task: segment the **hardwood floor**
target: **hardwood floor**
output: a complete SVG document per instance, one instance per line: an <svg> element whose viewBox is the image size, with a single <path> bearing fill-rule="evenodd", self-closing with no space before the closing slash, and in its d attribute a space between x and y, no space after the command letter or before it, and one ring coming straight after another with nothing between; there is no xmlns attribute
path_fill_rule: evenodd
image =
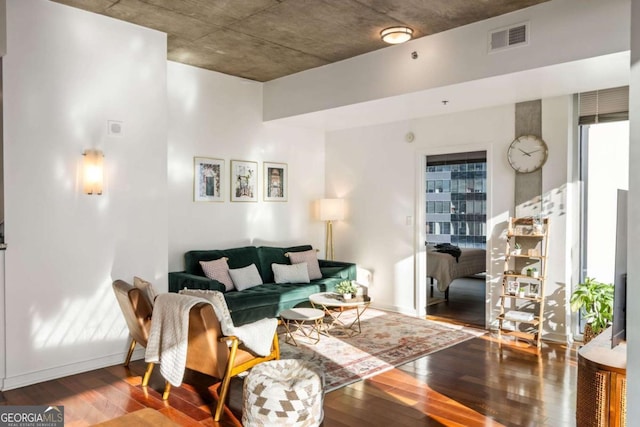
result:
<svg viewBox="0 0 640 427"><path fill-rule="evenodd" d="M325 427L364 426L574 426L575 422L576 349L561 345L545 343L539 354L532 347L518 346L497 342L494 336L473 339L425 357L374 377L328 393L325 397ZM215 384L215 380L196 374L188 374L182 387L173 388L168 402L162 402L161 395L164 382L156 367L146 391L140 385L145 366L143 361L135 361L129 369L118 365L2 393L2 405L64 405L66 426L85 426L111 419L147 407L154 408L183 426L238 426L229 411L225 413L220 423L213 422L211 414L214 398L207 388ZM242 398L242 381L235 378L231 386L230 406L239 418Z"/></svg>
<svg viewBox="0 0 640 427"><path fill-rule="evenodd" d="M477 277L467 277L454 280L449 287L449 301L444 301L444 293L439 292L436 287L434 290L434 297L428 297L428 304L432 301L441 301L427 306L427 315L431 318L440 320L451 321L456 323L484 328L485 322L486 278L482 275Z"/></svg>

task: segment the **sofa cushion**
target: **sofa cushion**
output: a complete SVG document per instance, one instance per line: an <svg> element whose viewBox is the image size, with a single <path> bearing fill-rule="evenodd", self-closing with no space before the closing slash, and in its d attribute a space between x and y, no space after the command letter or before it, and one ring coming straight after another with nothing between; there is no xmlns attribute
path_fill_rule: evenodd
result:
<svg viewBox="0 0 640 427"><path fill-rule="evenodd" d="M260 261L259 266L260 273L264 283L274 283L275 281L272 268L272 264L291 264L289 258L284 255L288 252L297 252L311 250L313 246L307 245L300 245L302 246L284 247L276 247L262 246L257 248Z"/></svg>
<svg viewBox="0 0 640 427"><path fill-rule="evenodd" d="M234 269L230 269L229 272L233 281L235 288L239 291L245 290L254 286L263 284L262 279L255 264L250 265L242 268Z"/></svg>
<svg viewBox="0 0 640 427"><path fill-rule="evenodd" d="M291 283L309 283L310 281L306 263L295 264L291 265L287 264L278 264L274 263L272 266L274 276L276 284Z"/></svg>
<svg viewBox="0 0 640 427"><path fill-rule="evenodd" d="M232 291L224 294L235 325L239 325L267 317L277 317L281 311L300 305L309 306L308 297L313 293L334 291L341 278L324 278L305 284L265 284L253 287L242 292Z"/></svg>
<svg viewBox="0 0 640 427"><path fill-rule="evenodd" d="M201 261L199 262L201 266L206 277L216 280L220 282L225 285L225 290L228 291L234 289L234 285L231 277L229 273L228 259L227 257L223 257L216 260L206 261Z"/></svg>
<svg viewBox="0 0 640 427"><path fill-rule="evenodd" d="M191 274L205 276L199 261L209 261L219 259L227 256L229 268L234 269L244 267L253 264L260 265L257 248L253 246L244 247L221 250L196 250L186 252L184 257L185 261L185 272Z"/></svg>
<svg viewBox="0 0 640 427"><path fill-rule="evenodd" d="M308 251L294 252L287 252L292 265L293 264L306 263L310 279L313 280L322 278L322 273L320 269L317 257L317 254L315 250L306 250Z"/></svg>

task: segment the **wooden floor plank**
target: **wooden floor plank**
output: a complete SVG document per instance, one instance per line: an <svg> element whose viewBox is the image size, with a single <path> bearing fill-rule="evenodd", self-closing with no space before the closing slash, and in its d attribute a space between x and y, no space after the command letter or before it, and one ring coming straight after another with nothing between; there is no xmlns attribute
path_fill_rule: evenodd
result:
<svg viewBox="0 0 640 427"><path fill-rule="evenodd" d="M407 426L575 426L576 349L565 345L545 343L540 351L498 342L495 336L489 335L467 341L363 381L357 382L327 394L324 401L324 427L403 425ZM188 426L227 427L240 425L242 402L242 380L234 379L231 384L229 406L219 423L213 422L212 413L216 401L211 389L216 380L198 375L187 375L185 386L173 389L168 402L162 401L163 379L156 367L149 387L141 388L141 379L146 367L144 361L133 361L128 369L120 365L3 392L0 401L4 405L38 405L61 404L65 406L66 426L82 427L105 421L145 407L155 409L181 425Z"/></svg>

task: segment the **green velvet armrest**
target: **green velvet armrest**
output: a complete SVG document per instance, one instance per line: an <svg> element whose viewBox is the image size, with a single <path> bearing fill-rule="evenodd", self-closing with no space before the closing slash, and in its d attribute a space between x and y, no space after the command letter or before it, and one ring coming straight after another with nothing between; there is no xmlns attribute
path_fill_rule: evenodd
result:
<svg viewBox="0 0 640 427"><path fill-rule="evenodd" d="M191 289L218 290L216 291L225 292L226 288L222 283L216 280L205 277L184 272L170 272L168 276L169 278L169 292L178 292L185 287Z"/></svg>
<svg viewBox="0 0 640 427"><path fill-rule="evenodd" d="M357 274L356 264L352 263L319 259L318 262L323 275L323 277L337 277L342 278L348 280L356 280Z"/></svg>

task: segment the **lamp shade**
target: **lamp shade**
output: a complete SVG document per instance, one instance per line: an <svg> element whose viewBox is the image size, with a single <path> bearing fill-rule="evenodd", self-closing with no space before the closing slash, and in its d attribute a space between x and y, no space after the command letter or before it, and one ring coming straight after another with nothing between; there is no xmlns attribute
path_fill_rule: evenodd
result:
<svg viewBox="0 0 640 427"><path fill-rule="evenodd" d="M319 219L323 221L344 220L344 200L335 198L333 199L321 199L319 202Z"/></svg>

